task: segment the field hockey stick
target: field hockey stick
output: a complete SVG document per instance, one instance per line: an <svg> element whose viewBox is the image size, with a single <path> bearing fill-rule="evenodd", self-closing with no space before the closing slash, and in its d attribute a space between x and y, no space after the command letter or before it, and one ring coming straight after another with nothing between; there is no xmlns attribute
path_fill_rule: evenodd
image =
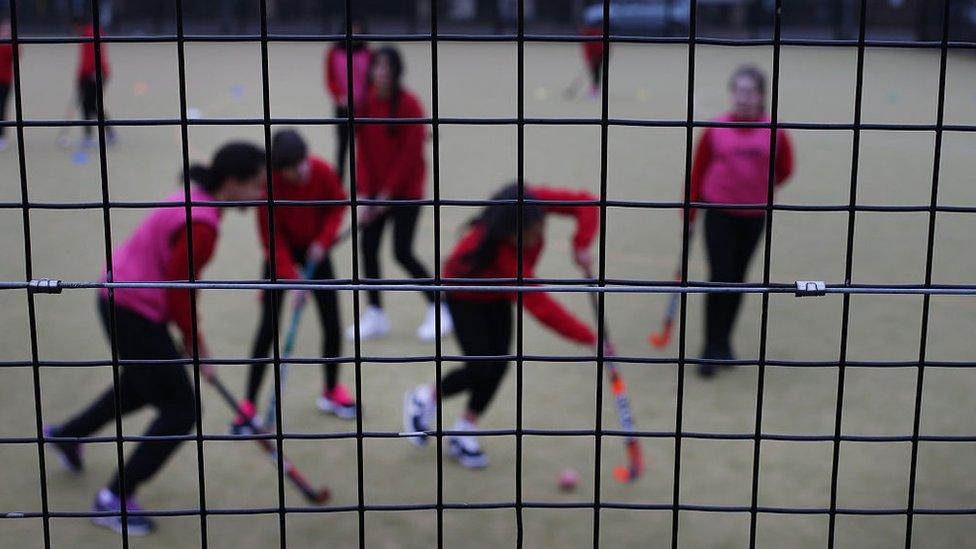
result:
<svg viewBox="0 0 976 549"><path fill-rule="evenodd" d="M269 404L265 416L264 424L269 429L273 428L276 422L276 411L279 393L283 393L288 373L288 364L287 360L292 355L302 314L308 299L308 291L300 291L297 296L293 307L289 325L281 355L281 370L278 390L272 385L270 389L270 394ZM308 261L303 269L303 280L309 280L313 275L317 264Z"/></svg>
<svg viewBox="0 0 976 549"><path fill-rule="evenodd" d="M624 439L628 461L627 465L621 465L614 468L613 473L615 478L622 483L628 483L633 482L642 475L644 468L642 451L639 441L633 434L636 430L625 383L616 363L604 358L604 362L610 382L619 419L623 430L629 433ZM606 348L611 354L615 353L606 320L600 317L598 296L593 292L587 292L596 318L603 321L603 337ZM590 268L586 267L584 271L586 278L593 278Z"/></svg>
<svg viewBox="0 0 976 549"><path fill-rule="evenodd" d="M648 336L648 341L653 348L662 349L667 347L670 342L680 297L679 293L675 292L670 294L668 303L662 323L660 331L652 331ZM682 279L682 263L680 259L678 265L675 271L674 278L676 282L680 283ZM689 247L692 240L693 232L690 227L689 232Z"/></svg>
<svg viewBox="0 0 976 549"><path fill-rule="evenodd" d="M575 98L578 93L581 84L584 77L584 73L578 73L575 77L563 92L563 98L569 100Z"/></svg>
<svg viewBox="0 0 976 549"><path fill-rule="evenodd" d="M289 326L282 351L281 362L281 369L278 392L273 385L270 389L269 405L266 412L264 424L269 429L273 428L276 422L275 410L277 406L278 394L284 391L290 364L286 360L292 355L302 314L308 298L308 291L301 291L298 295L293 307ZM303 270L303 277L306 281L311 279L317 267L315 263L307 263ZM336 237L331 246L335 245L343 241L351 235L352 227L347 227Z"/></svg>
<svg viewBox="0 0 976 549"><path fill-rule="evenodd" d="M311 486L298 469L286 456L282 455L281 458L283 471L289 480L302 494L310 503L323 504L330 499L331 493L327 487L315 488ZM239 417L244 418L247 426L251 428L254 432L263 434L267 432L256 427L251 419L244 414L233 395L214 373L203 376L217 391L223 399ZM271 462L276 466L278 455L276 446L270 439L255 439L254 441L271 458Z"/></svg>

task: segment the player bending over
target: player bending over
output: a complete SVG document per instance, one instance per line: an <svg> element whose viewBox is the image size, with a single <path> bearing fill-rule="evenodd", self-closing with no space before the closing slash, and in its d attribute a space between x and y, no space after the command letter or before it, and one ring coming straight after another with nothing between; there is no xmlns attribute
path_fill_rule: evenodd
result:
<svg viewBox="0 0 976 549"><path fill-rule="evenodd" d="M766 128L726 127L710 127L703 132L697 146L691 176L691 201L727 205L755 204L764 206L768 198L768 180L770 164L770 130ZM740 283L744 281L748 265L765 225L765 211L761 209L707 209L704 222L705 237L711 282ZM742 298L741 293L708 293L705 303L706 331L702 358L717 360L735 360L730 338ZM765 112L765 75L756 67L742 66L734 72L729 82L733 110L715 119L721 122L769 122L770 118ZM793 169L793 156L791 142L785 130L777 129L774 184L777 188L788 179ZM713 376L716 367L712 364L700 364L698 372L705 377ZM694 223L696 211L692 208L690 222Z"/></svg>
<svg viewBox="0 0 976 549"><path fill-rule="evenodd" d="M123 365L118 383L119 395L111 387L84 410L60 425L44 427L45 437L86 437L116 418L116 395L120 401L120 410L123 416L150 404L158 412L143 435L150 436L185 435L193 429L197 412L192 384L184 366L175 364ZM167 361L179 359L191 353L193 341L190 290L155 288L119 288L114 290L115 312L115 340L120 360ZM115 282L188 280L188 232L185 207L158 207L144 220L124 244L112 253L112 275ZM231 142L218 149L209 167L197 165L190 168L191 201L198 202L257 200L264 196L266 186L264 150L249 143ZM95 497L92 510L96 512L120 512L124 487L126 511L141 511L135 497L137 490L157 472L179 445L180 441L140 442L125 461L124 466ZM195 205L191 208L193 271L196 280L210 260L217 243L222 212L218 206ZM68 470L79 473L83 468L82 446L77 442L58 441L49 443ZM154 528L150 517L127 515L128 535L145 535ZM107 290L102 290L98 300L98 312L107 334L110 330L110 308ZM100 516L93 519L95 523L122 533L122 516ZM169 323L174 323L183 335L183 349L177 349L168 330ZM201 359L210 356L197 323L197 346ZM165 202L184 202L184 190L180 189L169 196ZM210 367L204 367L204 374L209 375Z"/></svg>
<svg viewBox="0 0 976 549"><path fill-rule="evenodd" d="M274 231L270 229L268 207L258 208L258 229L265 255L262 278L270 280L270 241L274 234L276 275L279 280L292 280L305 278L303 271L309 265L312 269L311 280L330 280L335 278L329 251L335 241L347 209L346 205L326 205L322 206L274 206ZM271 160L273 169L273 196L275 200L304 201L347 200L347 195L340 181L330 165L323 159L309 154L305 141L296 131L288 129L276 132L272 140ZM317 290L310 293L315 301L322 330L322 356L328 358L339 357L341 353L341 327L337 294L334 290ZM318 407L324 412L346 419L355 417L356 405L345 386L338 383L339 365L334 362L323 363L324 383ZM252 358L268 358L273 338L273 301L279 321L284 294L279 291L275 300L269 290L262 293L261 319L255 337L252 352ZM253 419L255 404L267 364L254 364L250 367L245 401L239 407ZM240 417L235 420L233 432L241 432L247 421Z"/></svg>
<svg viewBox="0 0 976 549"><path fill-rule="evenodd" d="M517 232L517 205L509 203L489 205L474 219L446 262L443 272L444 278L516 278L518 273ZM517 292L492 292L456 291L445 293L445 300L453 316L458 340L464 354L470 356L505 356L509 354L513 328L512 307ZM545 214L556 213L575 217L577 226L573 241L574 261L585 270L591 263L589 248L597 230L599 212L595 206L579 206L522 204L523 278L535 278L534 269L544 247ZM507 359L469 362L444 376L440 388L442 398L468 393L468 405L451 430L472 431L492 400L508 367ZM526 309L541 322L567 339L586 345L596 345L597 338L590 328L544 292L524 292L522 300ZM404 398L403 427L406 432L429 431L436 411L435 387L423 385L407 392ZM474 435L448 436L449 453L465 468L487 467L488 460ZM588 192L527 185L523 191L525 199L560 201L595 200ZM517 184L511 184L494 195L492 200L515 200L518 196ZM426 437L419 436L409 438L417 446L426 445Z"/></svg>

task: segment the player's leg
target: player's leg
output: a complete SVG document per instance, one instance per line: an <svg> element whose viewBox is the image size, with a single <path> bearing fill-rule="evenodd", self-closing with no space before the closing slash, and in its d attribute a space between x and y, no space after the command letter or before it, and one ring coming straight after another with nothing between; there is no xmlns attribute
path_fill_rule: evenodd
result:
<svg viewBox="0 0 976 549"><path fill-rule="evenodd" d="M705 242L710 274L708 279L713 282L734 282L737 275L736 246L737 238L733 216L718 210L708 210L705 215ZM706 295L705 312L706 319L705 344L701 358L712 359L731 359L730 332L730 315L735 306L735 294L725 293L710 293ZM714 373L714 365L699 365L699 373L706 377Z"/></svg>
<svg viewBox="0 0 976 549"><path fill-rule="evenodd" d="M253 341L251 354L251 358L269 358L275 329L274 320L276 316L280 325L281 311L284 293L277 291L274 300L272 296L272 291L262 291L260 319ZM252 363L248 369L248 378L244 400L240 404L241 411L250 417L236 417L231 426L231 432L237 434L247 433L251 430L245 426L249 419L254 422L258 395L268 364L267 362ZM270 279L270 267L266 261L263 268L263 279Z"/></svg>
<svg viewBox="0 0 976 549"><path fill-rule="evenodd" d="M148 437L185 435L191 432L195 424L196 413L195 398L191 383L183 365L161 364L133 367L127 372L130 376L129 385L141 398L155 407L158 413L143 435ZM155 475L178 448L182 441L141 441L126 460L123 470L113 477L108 486L97 493L93 511L115 511L121 509L121 494L124 487L126 510L131 511L141 510L135 495L138 488ZM151 518L142 516L129 516L127 520L129 535L140 535L149 533L154 527ZM93 522L121 532L122 527L120 517L97 517ZM168 350L172 352L171 359L179 356L171 341ZM164 351L165 345L160 338L159 350Z"/></svg>
<svg viewBox="0 0 976 549"><path fill-rule="evenodd" d="M86 408L61 424L45 426L44 431L45 436L60 437L84 437L96 432L116 417L116 400L114 387L110 387ZM51 445L64 467L73 472L79 472L83 469L82 448L81 443L69 442L53 442ZM127 331L134 327L146 328L147 321L140 316L121 308L117 308L116 321L120 355L123 347L127 345L133 335ZM119 406L123 415L139 408L145 404L137 392L127 388L129 377L127 368L122 368L119 379ZM108 334L109 321L107 300L99 297L98 310L104 330Z"/></svg>
<svg viewBox="0 0 976 549"><path fill-rule="evenodd" d="M160 401L177 402L183 406L179 409L165 408L147 432L154 435L186 434L192 426L195 413L193 394L183 365L156 364L147 366L126 366L123 374L124 382L121 387L121 394L129 409L134 409L133 403L149 403L159 408ZM94 512L119 512L122 506L121 489L126 491L125 505L128 512L141 510L135 498L135 492L141 482L150 478L179 442L140 443L125 465L96 496L93 506ZM122 308L116 308L116 339L120 359L157 360L164 361L177 359L181 356L171 338L166 325L154 323L137 314ZM153 529L153 521L147 516L128 516L126 522L129 535L144 535ZM122 516L95 517L92 522L122 532ZM102 323L107 326L108 304L101 300ZM147 453L146 444L154 446ZM119 483L119 474L125 482ZM162 450L170 445L172 449Z"/></svg>
<svg viewBox="0 0 976 549"><path fill-rule="evenodd" d="M107 80L103 78L100 82L96 80L96 84L98 91L102 98L102 111L104 120L109 120L109 114L107 111L104 90L107 83ZM105 137L107 145L114 145L116 141L115 127L106 125L105 130Z"/></svg>
<svg viewBox="0 0 976 549"><path fill-rule="evenodd" d="M322 357L332 358L341 356L340 316L337 291L319 290L313 293L322 330ZM323 391L317 402L318 407L321 411L334 414L338 417L345 419L353 419L357 412L356 402L346 387L338 381L340 365L334 362L325 362L323 366L324 380ZM320 262L314 274L315 280L331 280L335 278L332 262L327 254Z"/></svg>
<svg viewBox="0 0 976 549"><path fill-rule="evenodd" d="M96 100L96 83L94 78L83 78L79 80L79 96L81 112L83 120L93 120L97 117ZM95 143L92 136L93 130L93 126L84 126L82 147L92 147Z"/></svg>
<svg viewBox="0 0 976 549"><path fill-rule="evenodd" d="M7 121L7 106L10 89L10 85L5 83L0 83L0 121ZM6 138L6 126L0 126L0 151L7 150L8 142Z"/></svg>
<svg viewBox="0 0 976 549"><path fill-rule="evenodd" d="M466 409L453 425L452 430L460 432L477 430L477 422L486 410L497 391L508 368L508 361L503 359L472 363L469 372L469 399ZM480 314L484 322L481 332L458 338L466 355L495 356L508 355L512 332L512 306L506 301L499 301L484 307ZM456 434L448 437L448 449L451 456L457 459L462 466L470 468L479 468L487 466L489 461L475 436L471 434Z"/></svg>
<svg viewBox="0 0 976 549"><path fill-rule="evenodd" d="M415 279L425 279L430 278L429 272L416 257L413 250L414 240L421 210L421 205L407 205L391 208L391 215L393 219L393 237L394 255L398 263ZM424 295L428 305L424 320L417 330L417 337L423 341L432 342L437 335L436 324L436 312L435 292L427 291ZM453 331L453 324L449 309L443 302L440 307L441 322L440 327L440 335L445 336Z"/></svg>
<svg viewBox="0 0 976 549"><path fill-rule="evenodd" d="M360 242L364 276L369 279L381 279L381 270L379 262L379 248L386 223L389 218L389 212L384 212L365 226L361 232ZM377 290L367 290L368 304L359 321L360 325L360 340L368 340L386 336L390 329L389 320L382 308L381 293ZM346 339L354 340L354 326L350 325L346 330Z"/></svg>
<svg viewBox="0 0 976 549"><path fill-rule="evenodd" d="M457 320L456 333L464 354L478 356L486 353L481 352L490 348L487 344L481 344L485 341L479 334L487 333L491 328L488 324L489 319L484 315L485 304L458 299L452 299L449 294L444 298ZM403 404L403 432L416 432L429 431L436 411L436 387L430 383L413 388L405 394ZM474 375L471 370L478 367L479 362L468 362L444 374L441 380L440 391L441 397L445 399L469 391L473 385ZM424 446L427 442L426 437L417 436L407 439L416 446Z"/></svg>
<svg viewBox="0 0 976 549"><path fill-rule="evenodd" d="M729 216L733 218L731 234L736 236L732 246L734 251L729 282L741 283L745 281L750 261L755 252L765 224L764 216ZM729 294L729 304L724 321L727 326L728 337L730 340L741 305L743 294L739 293ZM729 354L727 358L731 359L735 357L729 344Z"/></svg>

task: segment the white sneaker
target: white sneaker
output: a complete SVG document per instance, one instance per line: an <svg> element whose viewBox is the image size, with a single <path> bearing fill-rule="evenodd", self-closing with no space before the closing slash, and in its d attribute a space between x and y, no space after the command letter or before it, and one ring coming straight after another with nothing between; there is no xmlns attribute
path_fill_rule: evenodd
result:
<svg viewBox="0 0 976 549"><path fill-rule="evenodd" d="M485 455L477 441L476 437L472 435L454 435L448 437L448 441L449 445L448 450L450 457L455 458L462 467L475 469L487 467L489 463L487 456ZM451 430L456 431L471 431L475 429L475 425L463 419L459 419Z"/></svg>
<svg viewBox="0 0 976 549"><path fill-rule="evenodd" d="M84 136L80 143L80 148L84 149L88 149L95 148L98 144L97 140L90 136Z"/></svg>
<svg viewBox="0 0 976 549"><path fill-rule="evenodd" d="M436 403L430 385L421 385L405 393L403 401L403 432L408 433L429 431L432 420L436 411ZM421 448L427 445L428 435L407 437L408 442Z"/></svg>
<svg viewBox="0 0 976 549"><path fill-rule="evenodd" d="M436 337L436 314L437 308L435 304L429 304L425 318L422 324L417 328L417 338L425 342L433 342ZM440 336L443 337L453 332L453 321L447 305L441 302L440 309Z"/></svg>
<svg viewBox="0 0 976 549"><path fill-rule="evenodd" d="M359 321L360 327L360 339L364 341L366 340L382 338L388 335L390 330L390 326L388 318L383 309L370 305L363 313ZM355 339L355 327L351 325L346 328L345 335L346 339L351 341Z"/></svg>
<svg viewBox="0 0 976 549"><path fill-rule="evenodd" d="M5 137L0 137L0 152L5 151L8 147L8 141Z"/></svg>
<svg viewBox="0 0 976 549"><path fill-rule="evenodd" d="M61 135L57 138L57 145L63 149L71 149L72 145L71 139L65 134Z"/></svg>

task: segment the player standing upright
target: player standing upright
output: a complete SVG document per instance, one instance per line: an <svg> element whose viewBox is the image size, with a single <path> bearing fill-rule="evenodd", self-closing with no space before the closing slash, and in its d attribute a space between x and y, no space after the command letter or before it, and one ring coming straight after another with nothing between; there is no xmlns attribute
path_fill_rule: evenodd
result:
<svg viewBox="0 0 976 549"><path fill-rule="evenodd" d="M349 87L349 59L351 55L351 66L353 99L352 104L357 110L361 110L361 106L369 87L369 71L372 53L367 43L360 39L352 39L348 51L345 39L340 39L326 51L324 62L325 84L334 101L336 118L345 119L349 116L349 108L350 102L347 96ZM337 167L340 180L344 178L349 137L348 125L344 123L336 124L337 151L335 163ZM365 23L357 20L352 22L352 33L356 35L366 33Z"/></svg>
<svg viewBox="0 0 976 549"><path fill-rule="evenodd" d="M757 205L757 209L707 209L704 222L705 240L710 273L709 280L713 282L740 283L744 281L747 269L765 225L765 206L767 199L770 158L770 129L749 127L710 127L703 132L697 144L691 175L691 201L725 205ZM731 334L741 302L741 293L708 293L705 305L706 329L702 358L718 360L735 360L731 343ZM715 119L720 122L770 122L765 110L765 75L756 67L742 66L734 72L729 82L733 110ZM791 142L786 130L777 129L773 186L781 186L793 172L793 155ZM714 364L700 364L698 372L706 377L714 374ZM690 210L691 222L695 220L696 210Z"/></svg>
<svg viewBox="0 0 976 549"><path fill-rule="evenodd" d="M96 55L94 42L88 41L79 44L79 59L76 77L79 106L84 120L96 120L98 116L98 94L102 93L102 101L104 107L104 87L109 79L111 72L107 51L107 44L102 41L99 45L99 60L96 64ZM94 39L94 26L82 18L75 21L76 34L82 38ZM95 141L92 136L93 126L83 126L83 134L82 147L88 148L95 145ZM107 144L114 144L116 137L114 128L107 126L105 132ZM96 77L99 64L101 72L101 78ZM104 119L108 119L107 109L103 114Z"/></svg>
<svg viewBox="0 0 976 549"><path fill-rule="evenodd" d="M423 199L426 164L424 156L425 128L423 124L370 124L359 125L356 130L356 178L358 199L412 200ZM430 279L429 272L414 255L413 242L421 210L420 204L386 206L378 205L363 206L359 220L365 225L360 239L365 278L380 279L379 246L386 224L392 223L394 258L415 279ZM392 46L385 46L374 53L371 68L372 88L364 101L361 116L365 118L424 118L424 112L417 97L402 84L404 68L400 52ZM375 289L368 292L369 303L360 320L360 338L365 339L383 337L390 331L389 321L382 307L381 293ZM428 306L426 316L417 331L417 337L424 341L432 341L438 336L435 324L435 298L433 290L424 293ZM442 304L440 335L448 334L453 330L450 312ZM351 325L346 332L347 338L353 339L354 330Z"/></svg>

